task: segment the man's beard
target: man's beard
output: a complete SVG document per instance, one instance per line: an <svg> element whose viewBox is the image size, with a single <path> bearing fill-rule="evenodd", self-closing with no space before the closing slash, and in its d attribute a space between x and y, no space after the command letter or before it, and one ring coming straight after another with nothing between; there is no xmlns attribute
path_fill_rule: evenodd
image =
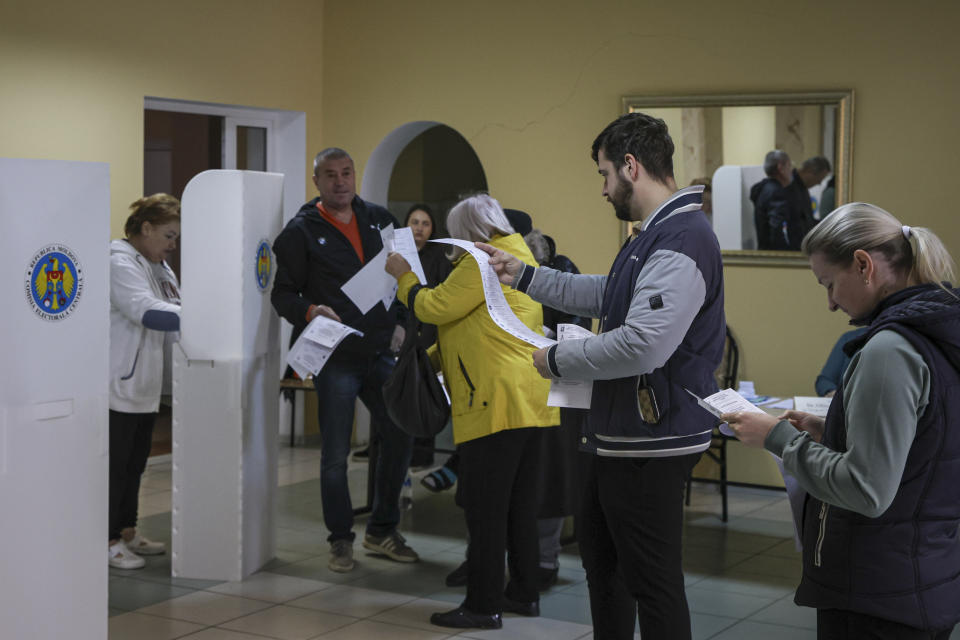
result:
<svg viewBox="0 0 960 640"><path fill-rule="evenodd" d="M629 185L625 182L618 182L610 201L614 208L615 216L622 221L631 222L632 220L631 216L630 203L633 194Z"/></svg>

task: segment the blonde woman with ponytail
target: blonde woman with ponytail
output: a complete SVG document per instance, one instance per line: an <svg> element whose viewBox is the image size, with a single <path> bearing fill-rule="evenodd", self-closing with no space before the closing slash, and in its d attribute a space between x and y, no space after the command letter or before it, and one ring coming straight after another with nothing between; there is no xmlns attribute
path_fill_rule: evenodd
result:
<svg viewBox="0 0 960 640"><path fill-rule="evenodd" d="M832 212L804 238L802 248L819 283L826 288L829 310L842 310L867 331L844 348L852 358L825 419L793 410L778 418L759 414L728 414L724 416L744 444L767 449L779 457L807 492L803 522L803 576L794 601L818 609L818 638L948 638L960 618L960 297L952 287L953 261L937 236L929 229L905 225L877 206L853 202Z"/></svg>

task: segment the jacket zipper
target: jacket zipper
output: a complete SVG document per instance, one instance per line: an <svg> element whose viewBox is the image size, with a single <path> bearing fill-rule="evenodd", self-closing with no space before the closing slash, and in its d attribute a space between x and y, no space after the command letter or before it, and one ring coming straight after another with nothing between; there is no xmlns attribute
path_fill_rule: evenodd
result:
<svg viewBox="0 0 960 640"><path fill-rule="evenodd" d="M824 541L829 505L822 502L819 517L820 522L818 536L815 549L814 560L814 566L819 567L821 566L821 554L822 546Z"/></svg>
<svg viewBox="0 0 960 640"><path fill-rule="evenodd" d="M470 389L470 393L468 407L472 407L474 396L475 388L467 372L464 364L458 354L458 361L460 369L464 377L466 382Z"/></svg>

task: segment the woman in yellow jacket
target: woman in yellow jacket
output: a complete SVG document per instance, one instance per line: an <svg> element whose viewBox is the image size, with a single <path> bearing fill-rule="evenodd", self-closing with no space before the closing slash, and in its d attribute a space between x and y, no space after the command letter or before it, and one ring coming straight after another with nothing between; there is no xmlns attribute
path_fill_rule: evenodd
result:
<svg viewBox="0 0 960 640"><path fill-rule="evenodd" d="M467 599L453 611L433 614L431 622L440 626L460 628L500 628L503 610L529 616L539 615L537 576L539 549L536 521L538 471L536 467L540 428L559 424L559 410L545 406L550 382L540 377L532 363L534 347L506 333L493 322L486 307L479 268L476 260L462 252L446 280L433 289L421 288L406 261L398 254L390 254L385 269L399 281L398 299L407 304L411 290L418 287L412 307L418 319L438 326L438 344L444 379L450 395L454 437L460 454L459 493L469 532ZM535 262L521 236L514 232L498 202L488 195L477 195L461 201L448 213L447 226L452 238L486 242L531 263ZM534 331L542 332L542 306L523 293L503 286L507 302L520 320ZM504 593L503 554L507 549L510 580Z"/></svg>

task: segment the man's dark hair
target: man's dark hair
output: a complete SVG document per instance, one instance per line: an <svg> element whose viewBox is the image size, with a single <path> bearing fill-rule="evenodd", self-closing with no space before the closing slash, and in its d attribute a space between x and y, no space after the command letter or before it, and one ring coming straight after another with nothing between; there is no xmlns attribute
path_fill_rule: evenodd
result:
<svg viewBox="0 0 960 640"><path fill-rule="evenodd" d="M321 164L329 159L333 159L346 158L352 160L351 156L344 149L335 147L329 147L316 154L314 161L314 175L316 175Z"/></svg>
<svg viewBox="0 0 960 640"><path fill-rule="evenodd" d="M805 160L802 164L801 169L812 172L816 174L821 174L825 175L831 172L831 166L829 160L823 156L815 156Z"/></svg>
<svg viewBox="0 0 960 640"><path fill-rule="evenodd" d="M632 113L621 116L609 124L595 139L592 146L592 158L597 163L599 151L603 150L605 157L610 160L618 171L623 167L625 155L629 153L637 159L650 177L662 183L673 177L673 161L674 145L664 120L641 113Z"/></svg>

